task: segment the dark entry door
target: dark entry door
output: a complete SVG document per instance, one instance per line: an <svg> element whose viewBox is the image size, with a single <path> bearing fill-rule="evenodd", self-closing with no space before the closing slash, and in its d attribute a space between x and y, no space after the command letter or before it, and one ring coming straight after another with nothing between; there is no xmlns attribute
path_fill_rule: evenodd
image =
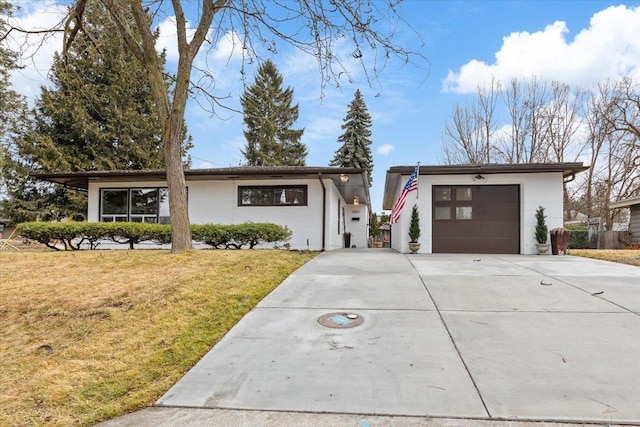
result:
<svg viewBox="0 0 640 427"><path fill-rule="evenodd" d="M434 253L495 253L516 254L520 253L520 226L519 185L483 185L481 186L434 186L432 196L433 204L432 219L432 241Z"/></svg>

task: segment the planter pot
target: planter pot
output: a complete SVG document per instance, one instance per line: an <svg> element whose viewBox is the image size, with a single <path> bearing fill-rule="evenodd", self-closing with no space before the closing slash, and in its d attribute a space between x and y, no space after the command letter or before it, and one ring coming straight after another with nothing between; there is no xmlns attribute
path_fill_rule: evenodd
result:
<svg viewBox="0 0 640 427"><path fill-rule="evenodd" d="M550 244L548 243L536 243L536 248L538 252L538 255L542 255L547 254L548 250L549 250Z"/></svg>
<svg viewBox="0 0 640 427"><path fill-rule="evenodd" d="M376 241L374 244L374 247L377 248L382 248L383 244L384 243L380 241Z"/></svg>
<svg viewBox="0 0 640 427"><path fill-rule="evenodd" d="M410 250L412 254L416 254L419 251L420 247L421 244L417 242L409 242L409 250Z"/></svg>

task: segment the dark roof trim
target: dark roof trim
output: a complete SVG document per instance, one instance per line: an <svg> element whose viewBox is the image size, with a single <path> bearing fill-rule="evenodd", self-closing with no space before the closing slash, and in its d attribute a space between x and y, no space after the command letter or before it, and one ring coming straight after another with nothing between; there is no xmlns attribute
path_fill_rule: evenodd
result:
<svg viewBox="0 0 640 427"><path fill-rule="evenodd" d="M362 203L366 203L370 207L370 199L367 170L360 168L288 166L260 167L245 166L238 167L203 169L185 169L185 181L226 180L246 180L255 179L259 180L305 178L303 179L316 178L320 175L333 180L346 200L351 200L356 194ZM63 185L70 188L84 191L88 190L90 181L119 182L166 181L166 170L113 170L106 171L59 172L53 173L32 173L31 177ZM351 179L346 183L341 183L340 175L349 175Z"/></svg>
<svg viewBox="0 0 640 427"><path fill-rule="evenodd" d="M516 164L489 164L473 165L469 164L463 165L434 165L420 166L419 173L421 176L446 175L482 175L516 173L537 173L558 172L562 173L563 178L570 177L589 168L581 163L538 163ZM414 170L416 166L394 166L389 169L386 174L385 185L383 199L383 209L387 211L391 209L397 195L396 193L400 182L403 176L409 176Z"/></svg>
<svg viewBox="0 0 640 427"><path fill-rule="evenodd" d="M563 172L563 176L568 176L588 169L590 168L582 163L530 163L526 164L492 164L470 165L448 165L420 166L419 175L469 174L476 173L484 174L507 173L532 173L555 172ZM416 166L393 166L386 173L398 173L402 175L410 175Z"/></svg>
<svg viewBox="0 0 640 427"><path fill-rule="evenodd" d="M295 167L284 166L280 167L238 167L207 169L185 169L185 176L186 180L212 178L225 179L261 177L274 178L285 176L314 176L319 173L327 175L332 174L362 174L364 170L359 168L315 167ZM88 189L88 181L94 179L112 179L120 181L133 180L166 180L166 170L112 170L107 171L58 172L52 173L31 173L32 177L84 190Z"/></svg>

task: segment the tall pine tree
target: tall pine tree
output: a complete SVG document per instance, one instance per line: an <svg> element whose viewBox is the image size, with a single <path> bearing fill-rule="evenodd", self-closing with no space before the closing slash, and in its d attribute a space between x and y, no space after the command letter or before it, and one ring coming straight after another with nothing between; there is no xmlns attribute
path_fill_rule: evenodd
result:
<svg viewBox="0 0 640 427"><path fill-rule="evenodd" d="M4 202L14 188L23 189L23 178L29 171L14 162L17 150L15 143L16 135L25 119L27 108L24 98L12 89L10 79L10 72L18 68L17 60L19 55L0 45L0 217L12 220L11 215L4 207ZM6 18L11 16L13 6L9 2L0 1L0 34L5 34L7 25Z"/></svg>
<svg viewBox="0 0 640 427"><path fill-rule="evenodd" d="M371 117L368 112L359 88L355 93L354 100L350 103L348 112L341 127L345 132L338 139L343 145L337 150L333 159L330 163L330 166L351 167L366 169L368 173L370 187L372 183L373 158L370 146L372 142L369 138L372 134L370 128L372 124Z"/></svg>
<svg viewBox="0 0 640 427"><path fill-rule="evenodd" d="M293 88L282 89L283 78L271 61L267 60L260 66L252 86L247 88L240 99L244 114L244 122L247 129L244 133L247 142L242 152L249 166L304 166L307 153L306 146L300 141L305 129L293 129L294 124L298 117L298 104L292 106L293 96Z"/></svg>
<svg viewBox="0 0 640 427"><path fill-rule="evenodd" d="M90 2L86 13L85 32L79 32L66 57L55 55L50 75L51 85L42 88L30 121L23 124L25 130L15 141L16 150L13 160L15 179L9 191L10 199L3 203L9 216L18 220L41 219L57 219L82 215L86 212L86 197L82 194L57 186L34 182L23 173L36 170L47 172L69 172L95 170L125 170L158 169L164 167L162 140L162 129L149 85L140 77L144 72L138 61L132 57L121 38L112 36L118 31L100 2ZM191 142L184 131L183 150L190 148Z"/></svg>

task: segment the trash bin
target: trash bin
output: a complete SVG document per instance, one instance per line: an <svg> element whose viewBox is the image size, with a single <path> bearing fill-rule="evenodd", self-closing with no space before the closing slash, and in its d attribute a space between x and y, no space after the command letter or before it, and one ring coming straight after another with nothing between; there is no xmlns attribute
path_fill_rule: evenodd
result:
<svg viewBox="0 0 640 427"><path fill-rule="evenodd" d="M551 230L550 232L552 255L566 254L568 249L569 241L569 230L563 227L559 227Z"/></svg>
<svg viewBox="0 0 640 427"><path fill-rule="evenodd" d="M344 242L344 248L350 248L351 246L351 234L350 232L346 232L343 234Z"/></svg>

